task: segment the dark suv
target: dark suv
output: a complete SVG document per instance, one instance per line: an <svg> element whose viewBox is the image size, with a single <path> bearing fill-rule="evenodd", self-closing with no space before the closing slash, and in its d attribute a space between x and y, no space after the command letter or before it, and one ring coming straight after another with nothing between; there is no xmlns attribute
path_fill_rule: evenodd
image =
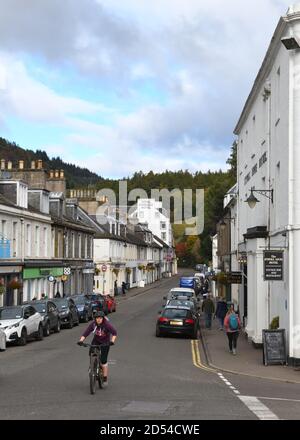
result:
<svg viewBox="0 0 300 440"><path fill-rule="evenodd" d="M30 302L42 316L43 318L42 325L43 323L43 330L44 336L49 336L52 329L56 333L60 332L61 326L60 318L59 313L57 306L53 301L49 300L40 300L38 301L34 301Z"/></svg>
<svg viewBox="0 0 300 440"><path fill-rule="evenodd" d="M78 313L77 308L72 298L68 297L64 297L66 298L54 298L53 301L57 306L58 308L61 324L61 325L71 329L75 325L79 325L79 317Z"/></svg>
<svg viewBox="0 0 300 440"><path fill-rule="evenodd" d="M103 311L107 316L108 312L108 307L105 299L103 295L99 294L92 294L86 296L91 300L91 304L93 313L96 311Z"/></svg>

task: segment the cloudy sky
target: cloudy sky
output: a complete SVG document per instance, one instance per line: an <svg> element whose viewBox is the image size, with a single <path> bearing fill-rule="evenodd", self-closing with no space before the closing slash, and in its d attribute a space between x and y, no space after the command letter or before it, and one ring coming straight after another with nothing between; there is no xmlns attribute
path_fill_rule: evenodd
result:
<svg viewBox="0 0 300 440"><path fill-rule="evenodd" d="M233 130L260 66L280 16L285 14L291 1L281 0L252 0L248 2L235 0L0 0L0 135L26 148L46 150L50 157L59 155L66 161L85 166L103 176L118 178L129 176L135 171L156 171L186 169L192 171L225 168L234 136Z"/></svg>

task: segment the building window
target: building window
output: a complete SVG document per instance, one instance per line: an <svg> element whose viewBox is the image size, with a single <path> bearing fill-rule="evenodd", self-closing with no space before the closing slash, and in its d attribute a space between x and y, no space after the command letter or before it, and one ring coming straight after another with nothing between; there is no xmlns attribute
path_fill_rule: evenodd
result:
<svg viewBox="0 0 300 440"><path fill-rule="evenodd" d="M35 244L36 252L36 256L39 257L40 253L40 228L41 227L37 226L35 228Z"/></svg>
<svg viewBox="0 0 300 440"><path fill-rule="evenodd" d="M30 256L31 254L31 226L32 225L28 224L26 226L26 256Z"/></svg>
<svg viewBox="0 0 300 440"><path fill-rule="evenodd" d="M18 228L18 224L17 222L13 222L12 228L13 236L13 241L12 245L13 249L12 248L13 256L14 257L18 256L17 255L17 250L18 252L17 245L17 238Z"/></svg>
<svg viewBox="0 0 300 440"><path fill-rule="evenodd" d="M166 229L166 222L160 222L160 225L161 229Z"/></svg>
<svg viewBox="0 0 300 440"><path fill-rule="evenodd" d="M7 238L6 235L7 230L6 232L6 227L7 223L6 220L2 220L1 223L1 234L6 238Z"/></svg>
<svg viewBox="0 0 300 440"><path fill-rule="evenodd" d="M48 248L47 243L48 245L48 232L46 227L44 227L43 234L43 250L45 258L47 256Z"/></svg>

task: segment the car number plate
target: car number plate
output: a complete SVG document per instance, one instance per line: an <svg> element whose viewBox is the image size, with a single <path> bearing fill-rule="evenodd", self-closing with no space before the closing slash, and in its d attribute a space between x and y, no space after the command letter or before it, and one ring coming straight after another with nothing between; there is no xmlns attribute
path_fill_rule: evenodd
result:
<svg viewBox="0 0 300 440"><path fill-rule="evenodd" d="M178 326L182 326L183 324L183 322L181 321L170 321L170 325Z"/></svg>

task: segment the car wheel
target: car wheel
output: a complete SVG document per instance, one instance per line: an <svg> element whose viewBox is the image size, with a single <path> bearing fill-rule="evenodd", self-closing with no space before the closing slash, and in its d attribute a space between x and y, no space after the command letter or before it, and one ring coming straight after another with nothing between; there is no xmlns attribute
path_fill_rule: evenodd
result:
<svg viewBox="0 0 300 440"><path fill-rule="evenodd" d="M61 324L59 319L58 318L56 326L54 327L54 331L55 333L59 333L61 329Z"/></svg>
<svg viewBox="0 0 300 440"><path fill-rule="evenodd" d="M161 332L159 328L157 326L156 328L156 337L161 337Z"/></svg>
<svg viewBox="0 0 300 440"><path fill-rule="evenodd" d="M50 325L48 321L44 329L44 336L46 336L46 337L50 335Z"/></svg>
<svg viewBox="0 0 300 440"><path fill-rule="evenodd" d="M38 330L36 338L36 340L40 341L43 340L44 335L43 330L42 324L40 324Z"/></svg>
<svg viewBox="0 0 300 440"><path fill-rule="evenodd" d="M22 346L26 345L27 341L27 332L25 328L23 328L21 334L21 335L18 341L18 345L21 346Z"/></svg>
<svg viewBox="0 0 300 440"><path fill-rule="evenodd" d="M73 321L72 315L71 317L70 315L68 326L69 329L72 329L74 324Z"/></svg>

